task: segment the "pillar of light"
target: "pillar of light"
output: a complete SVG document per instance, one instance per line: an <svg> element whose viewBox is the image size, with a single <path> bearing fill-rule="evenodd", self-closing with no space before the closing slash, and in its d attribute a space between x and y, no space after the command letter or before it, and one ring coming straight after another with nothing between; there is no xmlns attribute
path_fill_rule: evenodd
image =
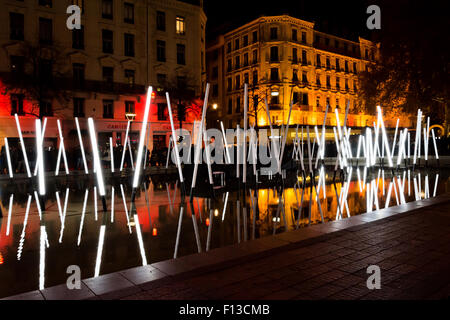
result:
<svg viewBox="0 0 450 320"><path fill-rule="evenodd" d="M99 220L98 219L98 205L97 200L98 202L97 197L97 188L95 185L93 190L94 196L94 211L95 221Z"/></svg>
<svg viewBox="0 0 450 320"><path fill-rule="evenodd" d="M64 142L64 138L62 132L60 121L58 118L57 123L57 124L60 140L60 146L58 155L57 160L57 162L56 177L59 173L59 169L61 157L62 156L63 158L65 169L66 174L68 175L69 173L69 169L66 155Z"/></svg>
<svg viewBox="0 0 450 320"><path fill-rule="evenodd" d="M396 124L395 132L394 134L394 138L392 146L392 151L391 156L393 159L394 155L395 147L397 135L398 133L399 123L399 119L398 117Z"/></svg>
<svg viewBox="0 0 450 320"><path fill-rule="evenodd" d="M132 232L130 223L129 218L128 208L126 203L126 199L122 183L120 186L121 190L121 192L124 208L127 221L127 225L129 229L129 233L131 234Z"/></svg>
<svg viewBox="0 0 450 320"><path fill-rule="evenodd" d="M132 151L130 137L128 137L128 148L129 154L131 161L132 168L133 172L135 170L134 165L133 153Z"/></svg>
<svg viewBox="0 0 450 320"><path fill-rule="evenodd" d="M99 154L96 134L94 126L94 123L92 118L88 118L88 123L91 143L93 151L94 165L96 169L97 183L98 183L99 193L101 197L105 196L105 189L103 177L100 160Z"/></svg>
<svg viewBox="0 0 450 320"><path fill-rule="evenodd" d="M181 230L182 220L183 216L184 206L180 206L180 210L179 219L178 223L176 240L175 245L173 258L176 259L178 254L178 249L180 236ZM152 234L155 236L155 233Z"/></svg>
<svg viewBox="0 0 450 320"><path fill-rule="evenodd" d="M225 216L227 205L228 200L229 192L227 192L225 198L224 206L222 216L222 221L224 221L225 217Z"/></svg>
<svg viewBox="0 0 450 320"><path fill-rule="evenodd" d="M109 140L110 142L110 150L111 166L111 172L114 173L114 160L113 145L113 141L111 136Z"/></svg>
<svg viewBox="0 0 450 320"><path fill-rule="evenodd" d="M114 203L115 189L113 185L111 188L111 223L114 223Z"/></svg>
<svg viewBox="0 0 450 320"><path fill-rule="evenodd" d="M386 201L385 208L389 208L390 198L391 198L392 186L392 182L390 182L387 195Z"/></svg>
<svg viewBox="0 0 450 320"><path fill-rule="evenodd" d="M439 174L436 174L435 184L434 186L433 197L436 197L437 190L438 184Z"/></svg>
<svg viewBox="0 0 450 320"><path fill-rule="evenodd" d="M133 183L133 188L137 188L139 181L142 164L142 159L143 149L145 141L145 138L148 120L149 116L150 106L152 95L152 88L151 86L148 88L146 104L144 114L141 130L140 134L140 138L137 157L134 176Z"/></svg>
<svg viewBox="0 0 450 320"><path fill-rule="evenodd" d="M36 202L37 207L40 220L42 220L42 211L41 209L39 197L37 191L34 191L34 194Z"/></svg>
<svg viewBox="0 0 450 320"><path fill-rule="evenodd" d="M47 118L44 118L44 121L42 131L41 138L43 139L45 136L46 129L47 123ZM37 157L36 159L36 163L34 172L34 176L37 176L37 174L39 166L37 165L38 163ZM41 146L43 142L44 141L41 141Z"/></svg>
<svg viewBox="0 0 450 320"><path fill-rule="evenodd" d="M243 183L246 183L247 169L247 121L248 114L247 116L248 106L248 85L246 82L244 85L244 125L243 150Z"/></svg>
<svg viewBox="0 0 450 320"><path fill-rule="evenodd" d="M31 178L31 174L27 155L24 142L21 128L18 116L16 113L15 116L16 124L19 135L20 143L21 143L22 151L26 168L27 172L28 178Z"/></svg>
<svg viewBox="0 0 450 320"><path fill-rule="evenodd" d="M5 142L5 147L7 159L8 169L9 177L12 178L13 178L13 172L11 162L11 160L9 148L8 140L5 136L4 140Z"/></svg>
<svg viewBox="0 0 450 320"><path fill-rule="evenodd" d="M15 194L11 194L10 196L8 212L8 218L7 225L6 236L9 236L10 230L11 219L13 203L14 195Z"/></svg>
<svg viewBox="0 0 450 320"><path fill-rule="evenodd" d="M130 127L131 121L128 121L126 132L125 138L123 146L122 156L121 160L120 171L124 170L123 169L124 162L125 158L126 150L127 148L128 138Z"/></svg>
<svg viewBox="0 0 450 320"><path fill-rule="evenodd" d="M170 100L169 93L166 93L166 96L168 109L171 126L173 141L174 148L176 161L177 166L180 180L181 183L185 182L184 181L181 165L179 153L177 143L178 140L175 129L174 124L172 113ZM168 152L169 156L170 152Z"/></svg>
<svg viewBox="0 0 450 320"><path fill-rule="evenodd" d="M226 134L224 128L223 122L221 121L220 123L223 136L224 143L226 156L229 165L230 163L231 165L231 160L228 147L228 143L226 138Z"/></svg>
<svg viewBox="0 0 450 320"><path fill-rule="evenodd" d="M97 251L96 261L95 266L95 270L94 277L98 277L100 272L101 260L103 248L105 234L105 230L106 226L105 225L101 225L100 230L99 241Z"/></svg>
<svg viewBox="0 0 450 320"><path fill-rule="evenodd" d="M421 158L420 157L420 151L419 147L420 141L421 120L421 111L419 108L418 112L416 128L414 149L413 162L414 166L416 163L417 157ZM419 154L419 155L417 154L418 152ZM419 153L418 151L419 149Z"/></svg>
<svg viewBox="0 0 450 320"><path fill-rule="evenodd" d="M43 290L44 289L45 281L45 252L46 240L47 236L45 226L41 224L40 229L40 253L39 274L39 290Z"/></svg>
<svg viewBox="0 0 450 320"><path fill-rule="evenodd" d="M387 153L389 167L393 167L393 164L391 154L389 147L389 144L386 132L382 115L381 107L379 106L377 106L378 114L378 120L380 123L381 129L382 131L383 143L386 149L386 155Z"/></svg>
<svg viewBox="0 0 450 320"><path fill-rule="evenodd" d="M83 227L86 210L87 201L89 193L89 191L90 190L86 189L85 194L82 211L80 226L79 231L77 242L77 244L79 247L81 242L81 238Z"/></svg>
<svg viewBox="0 0 450 320"><path fill-rule="evenodd" d="M135 214L134 217L137 234L140 251L142 260L142 265L144 266L148 265L143 242L143 241L141 229L138 216L139 215Z"/></svg>
<svg viewBox="0 0 450 320"><path fill-rule="evenodd" d="M36 143L38 164L39 168L38 173L39 193L42 197L46 193L45 186L44 166L43 151L42 145L43 137L41 137L42 132L41 121L40 119L37 119L35 123L37 125L35 126L36 132Z"/></svg>
<svg viewBox="0 0 450 320"><path fill-rule="evenodd" d="M75 117L75 121L78 135L80 146L83 162L85 174L87 174L89 173L86 159L84 147L83 140L81 134L81 132L78 119L79 118Z"/></svg>
<svg viewBox="0 0 450 320"><path fill-rule="evenodd" d="M431 129L432 137L435 153L436 159L439 159L438 151L436 143L435 132L434 134L434 129Z"/></svg>

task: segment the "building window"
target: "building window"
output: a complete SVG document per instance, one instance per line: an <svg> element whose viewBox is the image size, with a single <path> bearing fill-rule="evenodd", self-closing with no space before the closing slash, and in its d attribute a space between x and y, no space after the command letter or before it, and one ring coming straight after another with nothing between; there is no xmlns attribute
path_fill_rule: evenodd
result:
<svg viewBox="0 0 450 320"><path fill-rule="evenodd" d="M252 43L256 43L258 40L258 35L257 31L254 31L252 34Z"/></svg>
<svg viewBox="0 0 450 320"><path fill-rule="evenodd" d="M135 114L135 102L133 101L125 101L125 114Z"/></svg>
<svg viewBox="0 0 450 320"><path fill-rule="evenodd" d="M253 85L257 85L258 83L258 72L259 71L255 70L253 72Z"/></svg>
<svg viewBox="0 0 450 320"><path fill-rule="evenodd" d="M336 69L339 73L340 69L340 63L339 59L336 58Z"/></svg>
<svg viewBox="0 0 450 320"><path fill-rule="evenodd" d="M73 66L73 77L74 85L76 88L80 88L84 86L85 74L85 66L84 64L74 63Z"/></svg>
<svg viewBox="0 0 450 320"><path fill-rule="evenodd" d="M83 50L84 48L84 27L82 24L81 29L76 29L72 30L72 48L74 49L78 49Z"/></svg>
<svg viewBox="0 0 450 320"><path fill-rule="evenodd" d="M297 30L296 29L292 29L292 40L294 41L298 41L297 32Z"/></svg>
<svg viewBox="0 0 450 320"><path fill-rule="evenodd" d="M9 15L10 17L10 40L24 40L24 14L14 13L11 12Z"/></svg>
<svg viewBox="0 0 450 320"><path fill-rule="evenodd" d="M166 116L165 112L167 105L164 103L158 103L157 106L157 117L158 121L166 121Z"/></svg>
<svg viewBox="0 0 450 320"><path fill-rule="evenodd" d="M22 56L11 56L10 59L10 64L11 72L14 78L18 80L20 76L23 76L24 72L24 66L25 58Z"/></svg>
<svg viewBox="0 0 450 320"><path fill-rule="evenodd" d="M319 88L321 86L320 75L316 75L316 84Z"/></svg>
<svg viewBox="0 0 450 320"><path fill-rule="evenodd" d="M134 43L135 37L133 34L129 34L125 33L124 36L124 51L125 56L134 57L135 55L135 47Z"/></svg>
<svg viewBox="0 0 450 320"><path fill-rule="evenodd" d="M52 80L52 61L47 59L40 59L39 62L38 70L40 82L41 81L45 83L50 83Z"/></svg>
<svg viewBox="0 0 450 320"><path fill-rule="evenodd" d="M271 98L271 104L274 105L278 105L279 103L279 95L272 95Z"/></svg>
<svg viewBox="0 0 450 320"><path fill-rule="evenodd" d="M76 117L84 118L85 116L85 99L83 98L73 98L73 116Z"/></svg>
<svg viewBox="0 0 450 320"><path fill-rule="evenodd" d="M185 28L185 18L180 16L177 16L176 19L176 33L179 35L184 35L186 31Z"/></svg>
<svg viewBox="0 0 450 320"><path fill-rule="evenodd" d="M240 39L236 39L235 42L235 50L238 50L240 45L239 40Z"/></svg>
<svg viewBox="0 0 450 320"><path fill-rule="evenodd" d="M103 66L102 71L103 80L105 83L112 84L114 80L114 68L112 67L104 67Z"/></svg>
<svg viewBox="0 0 450 320"><path fill-rule="evenodd" d="M320 68L321 66L321 58L319 54L317 54L316 57L316 66Z"/></svg>
<svg viewBox="0 0 450 320"><path fill-rule="evenodd" d="M273 62L277 62L279 61L278 48L277 46L272 46L270 49L270 61Z"/></svg>
<svg viewBox="0 0 450 320"><path fill-rule="evenodd" d="M279 75L278 68L271 68L270 71L270 77L271 81L279 81Z"/></svg>
<svg viewBox="0 0 450 320"><path fill-rule="evenodd" d="M157 61L161 62L165 62L166 60L166 42L161 40L157 40Z"/></svg>
<svg viewBox="0 0 450 320"><path fill-rule="evenodd" d="M214 97L218 97L218 95L219 89L218 84L214 84L212 88L212 96Z"/></svg>
<svg viewBox="0 0 450 320"><path fill-rule="evenodd" d="M114 101L112 100L103 100L103 118L108 119L113 119L114 117Z"/></svg>
<svg viewBox="0 0 450 320"><path fill-rule="evenodd" d="M103 53L106 53L113 54L113 31L104 29L102 31L102 39Z"/></svg>
<svg viewBox="0 0 450 320"><path fill-rule="evenodd" d="M245 35L243 38L243 47L249 46L248 45L248 35Z"/></svg>
<svg viewBox="0 0 450 320"><path fill-rule="evenodd" d="M19 94L12 94L10 95L11 101L11 115L15 115L16 114L20 115L24 115L23 104L24 96Z"/></svg>
<svg viewBox="0 0 450 320"><path fill-rule="evenodd" d="M130 86L134 86L135 82L135 70L127 69L125 69L125 74L124 74L127 85L128 83Z"/></svg>
<svg viewBox="0 0 450 320"><path fill-rule="evenodd" d="M250 74L246 73L244 75L244 84L249 84L249 75Z"/></svg>
<svg viewBox="0 0 450 320"><path fill-rule="evenodd" d="M185 45L183 44L177 44L177 64L184 65L186 64L185 59Z"/></svg>
<svg viewBox="0 0 450 320"><path fill-rule="evenodd" d="M327 88L331 88L331 85L330 76L326 76L326 84Z"/></svg>
<svg viewBox="0 0 450 320"><path fill-rule="evenodd" d="M165 12L159 11L157 11L156 22L156 24L157 30L162 31L166 31L166 17Z"/></svg>
<svg viewBox="0 0 450 320"><path fill-rule="evenodd" d="M39 40L41 44L52 44L53 35L52 24L52 20L50 19L43 18L39 18Z"/></svg>
<svg viewBox="0 0 450 320"><path fill-rule="evenodd" d="M233 79L229 78L227 80L227 89L228 91L232 91L232 80Z"/></svg>
<svg viewBox="0 0 450 320"><path fill-rule="evenodd" d="M240 67L240 56L236 56L235 59L235 69L239 69Z"/></svg>
<svg viewBox="0 0 450 320"><path fill-rule="evenodd" d="M319 109L320 105L320 96L317 96L316 101L316 107L318 107Z"/></svg>
<svg viewBox="0 0 450 320"><path fill-rule="evenodd" d="M52 8L52 0L39 0L39 5L42 6L49 8Z"/></svg>
<svg viewBox="0 0 450 320"><path fill-rule="evenodd" d="M293 74L292 81L294 82L298 82L298 72L297 70L293 70Z"/></svg>
<svg viewBox="0 0 450 320"><path fill-rule="evenodd" d="M253 64L256 64L258 61L258 50L253 50Z"/></svg>
<svg viewBox="0 0 450 320"><path fill-rule="evenodd" d="M307 40L306 39L306 32L302 32L302 40L301 40L303 44L306 44Z"/></svg>
<svg viewBox="0 0 450 320"><path fill-rule="evenodd" d="M293 104L297 104L299 101L299 93L297 92L293 92L293 97L292 101L293 99Z"/></svg>
<svg viewBox="0 0 450 320"><path fill-rule="evenodd" d="M241 102L240 97L237 97L236 100L236 106L235 113L240 113L241 111Z"/></svg>
<svg viewBox="0 0 450 320"><path fill-rule="evenodd" d="M348 79L345 79L345 90L349 90L349 88Z"/></svg>
<svg viewBox="0 0 450 320"><path fill-rule="evenodd" d="M231 42L228 42L227 45L227 53L231 53L232 49L231 44Z"/></svg>
<svg viewBox="0 0 450 320"><path fill-rule="evenodd" d="M167 75L165 74L158 73L157 76L157 80L158 84L162 87L166 87L167 83Z"/></svg>
<svg viewBox="0 0 450 320"><path fill-rule="evenodd" d="M248 66L249 64L248 53L245 53L244 56L244 61L243 63L244 67Z"/></svg>
<svg viewBox="0 0 450 320"><path fill-rule="evenodd" d="M232 114L232 100L231 97L228 101L228 114Z"/></svg>
<svg viewBox="0 0 450 320"><path fill-rule="evenodd" d="M41 101L39 105L39 113L41 117L47 116L48 117L53 117L53 108L51 102L47 101Z"/></svg>
<svg viewBox="0 0 450 320"><path fill-rule="evenodd" d="M340 78L338 77L336 77L336 89L338 89L339 91L340 87Z"/></svg>
<svg viewBox="0 0 450 320"><path fill-rule="evenodd" d="M308 84L307 73L308 72L303 72L302 75L302 82L306 84L307 82Z"/></svg>
<svg viewBox="0 0 450 320"><path fill-rule="evenodd" d="M346 73L350 72L349 71L348 61L345 61L344 68Z"/></svg>
<svg viewBox="0 0 450 320"><path fill-rule="evenodd" d="M302 62L303 64L307 64L307 54L306 50L302 50Z"/></svg>
<svg viewBox="0 0 450 320"><path fill-rule="evenodd" d="M231 72L232 70L232 61L233 60L229 59L227 61L227 72Z"/></svg>
<svg viewBox="0 0 450 320"><path fill-rule="evenodd" d="M125 23L134 24L134 4L130 3L124 3L124 21Z"/></svg>
<svg viewBox="0 0 450 320"><path fill-rule="evenodd" d="M330 58L326 58L326 67L328 70L332 67L331 66Z"/></svg>
<svg viewBox="0 0 450 320"><path fill-rule="evenodd" d="M235 78L235 90L241 89L240 88L240 77L238 74Z"/></svg>
<svg viewBox="0 0 450 320"><path fill-rule="evenodd" d="M218 78L218 72L219 74L218 69L218 68L216 65L214 68L213 66L212 73L212 79L215 80Z"/></svg>
<svg viewBox="0 0 450 320"><path fill-rule="evenodd" d="M356 75L357 71L357 63L355 62L353 62L353 71Z"/></svg>
<svg viewBox="0 0 450 320"><path fill-rule="evenodd" d="M309 105L308 96L308 94L307 93L303 93L302 96L302 105Z"/></svg>
<svg viewBox="0 0 450 320"><path fill-rule="evenodd" d="M102 0L102 18L107 19L113 19L113 0Z"/></svg>
<svg viewBox="0 0 450 320"><path fill-rule="evenodd" d="M270 28L270 39L272 40L276 40L278 37L278 29L277 27L274 27Z"/></svg>
<svg viewBox="0 0 450 320"><path fill-rule="evenodd" d="M298 59L298 50L297 48L293 48L292 55L292 59L293 63L297 63Z"/></svg>
<svg viewBox="0 0 450 320"><path fill-rule="evenodd" d="M339 48L339 41L337 40L335 40L335 48Z"/></svg>

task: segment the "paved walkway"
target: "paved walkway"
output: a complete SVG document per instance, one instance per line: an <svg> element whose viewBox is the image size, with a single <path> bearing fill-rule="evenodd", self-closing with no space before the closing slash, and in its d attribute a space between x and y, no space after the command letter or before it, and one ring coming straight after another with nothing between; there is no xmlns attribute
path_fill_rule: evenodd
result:
<svg viewBox="0 0 450 320"><path fill-rule="evenodd" d="M155 282L143 290L122 299L181 299L192 300L223 299L227 300L240 299L413 299L434 299L449 298L450 291L450 202L438 204L391 216L384 219L362 224L300 242L292 249L244 263L225 268L219 271L206 272L201 275L188 276L180 279L170 278ZM370 290L365 286L368 275L365 271L369 265L378 265L381 269L381 290Z"/></svg>

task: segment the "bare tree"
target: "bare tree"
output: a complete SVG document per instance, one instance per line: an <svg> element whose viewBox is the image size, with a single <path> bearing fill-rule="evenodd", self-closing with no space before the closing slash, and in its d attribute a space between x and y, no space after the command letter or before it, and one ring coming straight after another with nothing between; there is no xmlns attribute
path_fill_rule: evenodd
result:
<svg viewBox="0 0 450 320"><path fill-rule="evenodd" d="M70 87L67 80L70 76L70 69L67 62L67 58L62 49L55 45L45 45L39 44L35 45L28 42L24 42L20 44L17 57L21 59L20 66L20 70L14 70L9 73L2 74L3 89L5 94L18 94L23 95L24 99L31 102L31 108L28 110L24 110L24 114L31 115L41 119L46 116L53 116L54 112L64 109L71 99L71 94ZM59 107L49 109L48 107L54 99L59 102Z"/></svg>

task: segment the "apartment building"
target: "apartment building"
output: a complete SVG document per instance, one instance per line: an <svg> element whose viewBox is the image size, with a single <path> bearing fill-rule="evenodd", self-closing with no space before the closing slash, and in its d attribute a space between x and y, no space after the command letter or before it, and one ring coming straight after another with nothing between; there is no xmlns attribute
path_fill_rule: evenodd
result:
<svg viewBox="0 0 450 320"><path fill-rule="evenodd" d="M123 144L128 120L133 120L131 131L131 141L137 141L143 115L147 86L153 86L154 90L151 107L149 148L167 146L170 134L165 89L174 85L190 93L191 97L201 97L205 86L205 32L206 20L202 1L147 0L0 0L0 120L0 138L7 137L14 143L18 134L13 114L19 115L26 144L34 142L35 118L48 118L45 145L56 145L58 138L56 119L61 119L64 135L76 139L74 117L80 118L81 132L86 133L88 116L94 118L100 144L105 145L112 136L114 143ZM65 24L70 14L66 13L67 7L74 4L81 8L81 29L69 30ZM192 125L194 115L180 115L184 127L189 129ZM194 98L189 101L177 101L177 103L195 103ZM172 107L177 115L177 106L173 102Z"/></svg>

